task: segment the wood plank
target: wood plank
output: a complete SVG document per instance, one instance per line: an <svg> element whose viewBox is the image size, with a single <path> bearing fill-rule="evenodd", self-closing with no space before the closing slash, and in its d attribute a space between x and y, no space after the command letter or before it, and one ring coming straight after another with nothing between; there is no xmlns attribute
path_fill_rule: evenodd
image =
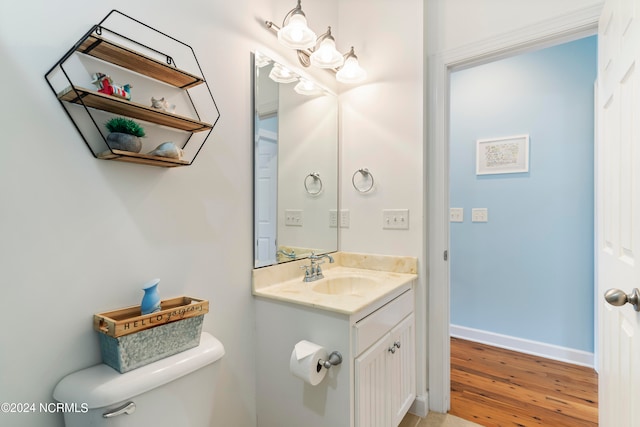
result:
<svg viewBox="0 0 640 427"><path fill-rule="evenodd" d="M76 86L72 86L67 88L58 95L59 99L68 102L78 104L84 103L87 107L94 108L120 115L182 130L192 132L198 132L212 130L212 125L204 122L155 109L148 106L98 92Z"/></svg>
<svg viewBox="0 0 640 427"><path fill-rule="evenodd" d="M593 386L597 386L597 379L591 375L586 377L582 374L586 368L574 365L563 366L547 360L527 355L511 352L509 360L509 367L519 370L519 378L523 381L532 383L540 379L539 385L546 384L556 390L562 390L576 394L589 396ZM488 355L483 353L483 349L477 349L475 356L481 364L484 374L493 376L504 381L509 381L508 372L505 368L505 363L501 358L501 352L495 352ZM468 364L470 360L467 353L461 358L456 358L456 355L452 354L452 363L456 363L461 370L469 370L474 368ZM545 381L553 377L554 381Z"/></svg>
<svg viewBox="0 0 640 427"><path fill-rule="evenodd" d="M140 305L132 306L103 313L95 314L93 322L95 330L115 338L127 335L161 325L192 317L203 315L207 313L209 309L209 301L185 296L161 301L162 310L146 315L141 315L140 309Z"/></svg>
<svg viewBox="0 0 640 427"><path fill-rule="evenodd" d="M170 167L185 166L191 164L187 161L183 160L151 155L121 150L114 149L111 151L106 151L98 154L98 158L104 160L112 160L156 166L165 167Z"/></svg>
<svg viewBox="0 0 640 427"><path fill-rule="evenodd" d="M598 416L597 375L593 369L502 349L456 338L451 338L451 414L488 427L497 426L571 426L597 426Z"/></svg>
<svg viewBox="0 0 640 427"><path fill-rule="evenodd" d="M94 34L88 37L80 46L77 51L120 66L174 86L180 88L187 89L198 85L204 82L203 78L197 76L186 72L161 61L154 59L134 50L120 45L114 42Z"/></svg>
<svg viewBox="0 0 640 427"><path fill-rule="evenodd" d="M549 412L555 415L563 415L575 420L588 423L594 415L597 419L597 408L590 406L587 402L544 389L538 389L534 387L528 388L527 384L515 384L498 381L488 378L484 378L478 375L467 374L465 375L452 375L452 388L457 387L465 392L483 396L513 407L528 408L536 415Z"/></svg>

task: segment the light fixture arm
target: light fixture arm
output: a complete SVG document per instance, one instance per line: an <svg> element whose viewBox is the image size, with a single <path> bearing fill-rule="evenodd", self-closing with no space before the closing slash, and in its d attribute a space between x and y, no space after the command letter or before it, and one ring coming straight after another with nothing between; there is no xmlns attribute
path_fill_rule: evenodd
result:
<svg viewBox="0 0 640 427"><path fill-rule="evenodd" d="M351 46L350 51L343 55L345 60L351 57L355 58L356 60L358 59L356 55L355 54L354 48L355 47Z"/></svg>
<svg viewBox="0 0 640 427"><path fill-rule="evenodd" d="M292 9L287 13L283 19L282 26L283 28L286 24L287 19L291 17L294 13L298 13L306 17L306 16L302 10L301 5L301 0L297 0L297 6Z"/></svg>
<svg viewBox="0 0 640 427"><path fill-rule="evenodd" d="M312 52L316 50L321 42L326 39L330 39L334 41L335 43L335 38L332 36L331 31L331 26L328 26L328 28L326 32L317 37L316 43L314 47L309 49L312 51Z"/></svg>

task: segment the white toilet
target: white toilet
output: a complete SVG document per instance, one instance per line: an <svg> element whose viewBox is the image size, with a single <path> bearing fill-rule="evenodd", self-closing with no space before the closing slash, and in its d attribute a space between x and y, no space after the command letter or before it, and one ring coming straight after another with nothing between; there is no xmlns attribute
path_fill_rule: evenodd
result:
<svg viewBox="0 0 640 427"><path fill-rule="evenodd" d="M224 355L224 348L220 341L206 332L202 334L199 346L122 374L104 364L91 367L71 374L63 378L54 389L53 396L55 400L66 405L64 418L66 427L129 427L152 426L161 427L168 426L209 427L213 416L211 408L215 393L216 362Z"/></svg>

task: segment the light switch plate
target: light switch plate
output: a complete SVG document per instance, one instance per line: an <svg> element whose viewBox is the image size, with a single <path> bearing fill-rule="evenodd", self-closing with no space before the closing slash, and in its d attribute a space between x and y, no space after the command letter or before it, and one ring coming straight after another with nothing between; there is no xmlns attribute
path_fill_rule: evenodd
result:
<svg viewBox="0 0 640 427"><path fill-rule="evenodd" d="M464 209L462 208L450 208L450 222L464 222Z"/></svg>
<svg viewBox="0 0 640 427"><path fill-rule="evenodd" d="M486 208L473 208L472 211L472 222L488 222L488 209Z"/></svg>
<svg viewBox="0 0 640 427"><path fill-rule="evenodd" d="M299 210L287 209L285 212L285 226L303 226L303 211Z"/></svg>
<svg viewBox="0 0 640 427"><path fill-rule="evenodd" d="M333 228L337 228L338 224L338 217L337 210L335 209L330 209L329 212L329 227Z"/></svg>
<svg viewBox="0 0 640 427"><path fill-rule="evenodd" d="M409 229L409 209L384 209L383 212L383 229Z"/></svg>

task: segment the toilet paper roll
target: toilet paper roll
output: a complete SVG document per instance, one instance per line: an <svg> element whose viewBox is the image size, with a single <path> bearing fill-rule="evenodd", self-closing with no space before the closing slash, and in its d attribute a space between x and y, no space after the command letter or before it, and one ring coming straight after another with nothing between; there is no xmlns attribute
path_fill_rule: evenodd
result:
<svg viewBox="0 0 640 427"><path fill-rule="evenodd" d="M328 370L317 363L320 359L327 360L328 356L327 351L320 345L304 340L296 344L292 352L290 360L290 370L292 374L309 384L314 386L319 384L324 378Z"/></svg>

